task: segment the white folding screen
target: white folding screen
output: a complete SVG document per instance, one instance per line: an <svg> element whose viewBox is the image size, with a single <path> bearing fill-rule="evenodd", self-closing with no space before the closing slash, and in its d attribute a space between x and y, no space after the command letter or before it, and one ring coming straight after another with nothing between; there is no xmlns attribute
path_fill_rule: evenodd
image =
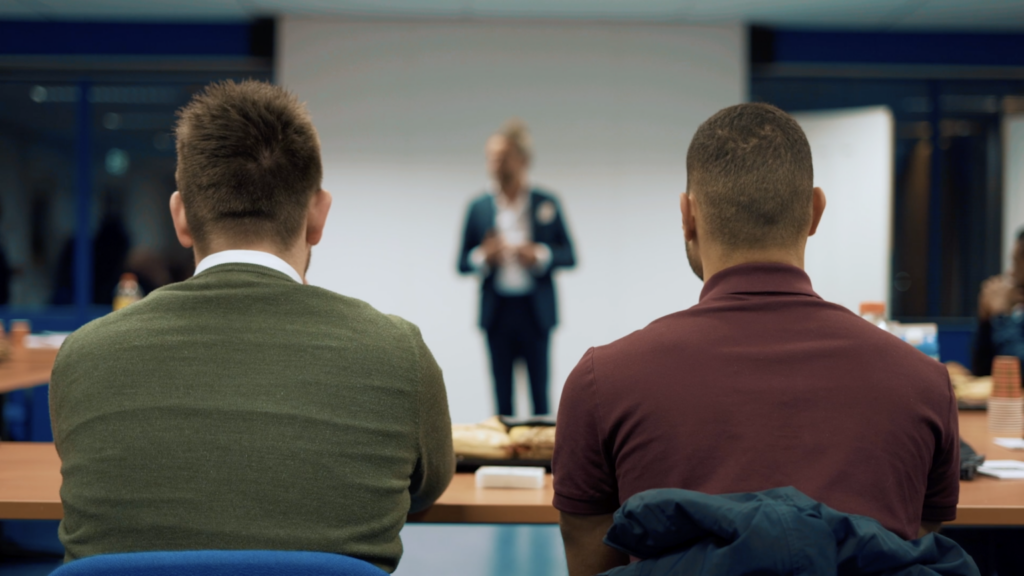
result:
<svg viewBox="0 0 1024 576"><path fill-rule="evenodd" d="M492 413L492 396L483 337L477 328L478 282L455 274L456 249L467 202L487 185L482 152L483 141L506 117L521 116L533 129L536 152L532 181L560 194L577 247L579 267L557 277L562 324L554 333L551 398L556 403L565 378L588 347L606 343L642 327L655 318L696 304L701 286L685 264L678 212L678 193L685 189L685 152L696 126L718 109L744 100L746 69L742 26L711 27L532 23L402 23L285 19L281 26L277 79L308 103L322 139L326 186L337 198L322 245L315 250L310 279L315 284L368 301L382 311L400 315L418 324L445 373L454 420L475 421ZM822 296L854 309L862 300L887 300L891 238L893 123L888 109L876 108L797 114L812 144L817 184L825 189L829 204L819 232L808 244L807 268ZM522 388L519 407L527 406Z"/></svg>
<svg viewBox="0 0 1024 576"><path fill-rule="evenodd" d="M335 194L335 202L322 245L314 250L310 282L367 301L382 311L397 314L419 325L445 374L453 420L477 421L493 413L493 402L484 340L477 326L478 282L454 272L459 237L467 202L487 185L483 153L484 140L509 116L520 116L531 126L537 151L531 179L561 196L577 249L579 267L556 276L562 323L553 336L551 398L556 405L563 381L588 347L608 342L642 327L659 316L694 305L702 286L685 264L678 212L678 194L685 189L685 155L690 137L702 121L722 107L742 101L746 93L745 29L739 25L712 27L637 24L523 23L377 23L285 18L280 25L278 79L308 103L322 140L326 188Z"/></svg>
<svg viewBox="0 0 1024 576"><path fill-rule="evenodd" d="M1024 114L1006 115L1003 122L1004 156L1003 239L1003 258L1005 266L1009 267L1017 232L1024 227Z"/></svg>
<svg viewBox="0 0 1024 576"><path fill-rule="evenodd" d="M812 150L815 184L825 191L827 206L817 233L808 240L805 265L816 291L824 298L857 311L861 301L888 301L891 271L894 137L894 123L891 111L886 106L801 113L795 115L808 137Z"/></svg>
<svg viewBox="0 0 1024 576"><path fill-rule="evenodd" d="M322 245L316 249L310 279L315 284L368 301L382 311L398 314L418 324L444 371L454 420L478 421L492 412L492 395L483 338L476 326L478 283L455 274L455 259L466 203L487 185L482 156L482 142L507 116L521 116L533 128L536 150L533 181L561 195L580 259L577 269L558 275L562 324L554 334L551 396L555 405L566 376L586 349L619 338L658 317L696 304L702 284L686 268L676 198L685 187L685 151L696 126L718 109L742 101L745 93L744 36L741 26L711 27L527 23L375 23L285 18L282 24L277 78L309 104L323 143L325 185L337 198ZM891 238L893 124L887 108L798 114L813 147L817 184L824 188L830 202L818 234L809 241L807 268L822 296L854 309L862 300L887 300ZM524 390L520 389L520 410L526 406Z"/></svg>

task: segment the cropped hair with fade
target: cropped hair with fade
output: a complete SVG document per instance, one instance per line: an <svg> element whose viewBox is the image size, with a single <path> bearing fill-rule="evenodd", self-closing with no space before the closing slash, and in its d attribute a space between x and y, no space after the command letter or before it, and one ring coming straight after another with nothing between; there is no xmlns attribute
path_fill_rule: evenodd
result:
<svg viewBox="0 0 1024 576"><path fill-rule="evenodd" d="M729 248L740 249L775 248L788 246L808 233L812 217L813 171L810 145L802 129L792 117L774 106L760 103L749 103L728 107L718 112L701 125L692 139L687 156L688 191L693 195L703 215L709 237Z"/></svg>
<svg viewBox="0 0 1024 576"><path fill-rule="evenodd" d="M205 244L213 235L243 241L270 241L282 248L290 246L300 232L310 199L321 187L322 171L319 140L307 110L294 95L283 88L264 82L249 80L238 83L229 80L210 84L178 112L179 120L176 127L177 153L177 181L191 232L197 244Z"/></svg>

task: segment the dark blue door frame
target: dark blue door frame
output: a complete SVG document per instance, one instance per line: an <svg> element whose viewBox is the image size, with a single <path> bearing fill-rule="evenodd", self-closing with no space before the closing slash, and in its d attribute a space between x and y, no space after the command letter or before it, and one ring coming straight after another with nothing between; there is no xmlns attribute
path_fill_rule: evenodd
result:
<svg viewBox="0 0 1024 576"><path fill-rule="evenodd" d="M931 81L929 86L931 105L930 119L931 129L931 143L932 147L929 186L928 219L928 259L927 276L928 280L927 303L928 315L932 317L941 316L941 310L943 287L943 196L942 191L943 159L941 121L942 117L941 98L941 89L938 81Z"/></svg>
<svg viewBox="0 0 1024 576"><path fill-rule="evenodd" d="M75 257L75 282L74 301L80 326L89 321L89 310L93 297L93 255L91 233L91 219L93 188L92 167L93 153L92 130L92 108L89 96L91 82L85 78L78 83L78 96L76 119L77 138L76 143L76 219L74 253Z"/></svg>

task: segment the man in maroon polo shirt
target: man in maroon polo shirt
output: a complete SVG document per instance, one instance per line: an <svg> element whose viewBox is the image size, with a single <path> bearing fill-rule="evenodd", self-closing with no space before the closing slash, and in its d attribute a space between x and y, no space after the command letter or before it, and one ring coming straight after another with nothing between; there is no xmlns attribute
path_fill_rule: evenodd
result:
<svg viewBox="0 0 1024 576"><path fill-rule="evenodd" d="M908 540L955 517L959 485L958 421L954 396L944 366L842 307L820 299L802 268L807 238L815 233L826 204L822 189L814 187L810 146L797 122L782 111L766 104L744 104L720 110L697 130L687 154L688 190L680 198L686 252L692 269L706 283L696 306L667 316L615 342L588 350L567 380L560 403L553 468L555 495L571 576L594 574L628 562L628 558L601 543L615 510L630 496L652 488L676 487L714 494L749 492L790 485L837 510L871 517Z"/></svg>

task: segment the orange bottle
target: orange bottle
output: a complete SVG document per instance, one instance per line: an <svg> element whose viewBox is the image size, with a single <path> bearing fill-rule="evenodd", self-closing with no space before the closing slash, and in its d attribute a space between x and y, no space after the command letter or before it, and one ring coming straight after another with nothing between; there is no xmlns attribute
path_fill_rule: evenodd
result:
<svg viewBox="0 0 1024 576"><path fill-rule="evenodd" d="M113 303L113 310L116 311L126 307L142 298L143 294L138 282L136 275L132 273L123 273L115 292Z"/></svg>
<svg viewBox="0 0 1024 576"><path fill-rule="evenodd" d="M17 349L23 349L25 337L30 334L31 328L28 320L12 320L10 332L10 340L12 348Z"/></svg>

